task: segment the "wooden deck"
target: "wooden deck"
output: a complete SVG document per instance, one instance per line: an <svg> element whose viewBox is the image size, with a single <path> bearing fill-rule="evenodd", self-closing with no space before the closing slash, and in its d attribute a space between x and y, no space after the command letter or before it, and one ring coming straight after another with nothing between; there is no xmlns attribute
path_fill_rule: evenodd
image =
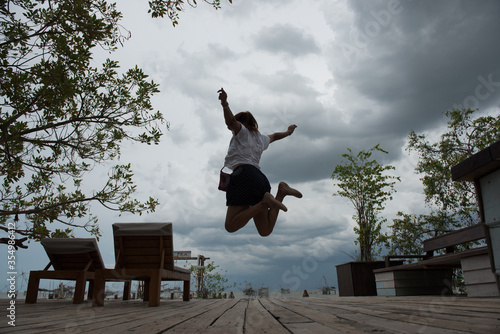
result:
<svg viewBox="0 0 500 334"><path fill-rule="evenodd" d="M290 299L237 299L215 300L193 300L186 302L179 300L162 300L159 307L149 307L143 301L106 301L104 307L92 308L88 301L76 306L69 300L42 300L35 304L26 304L22 301L16 301L16 326L12 327L7 324L8 318L3 316L0 325L0 333L104 333L108 334L128 332L147 333L302 333L463 333L500 333L500 298L491 298L437 297L337 297L329 298L317 297ZM0 306L4 313L7 305L7 300L1 300Z"/></svg>

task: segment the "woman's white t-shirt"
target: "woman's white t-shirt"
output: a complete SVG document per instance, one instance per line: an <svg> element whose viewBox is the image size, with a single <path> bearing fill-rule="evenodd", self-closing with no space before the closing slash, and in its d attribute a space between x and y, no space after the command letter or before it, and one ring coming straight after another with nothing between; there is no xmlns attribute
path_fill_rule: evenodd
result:
<svg viewBox="0 0 500 334"><path fill-rule="evenodd" d="M235 136L233 131L233 133L225 160L224 166L230 168L238 164L250 164L260 169L259 165L262 152L267 149L270 143L270 137L266 135L263 135L258 132L251 132L242 124L239 132Z"/></svg>

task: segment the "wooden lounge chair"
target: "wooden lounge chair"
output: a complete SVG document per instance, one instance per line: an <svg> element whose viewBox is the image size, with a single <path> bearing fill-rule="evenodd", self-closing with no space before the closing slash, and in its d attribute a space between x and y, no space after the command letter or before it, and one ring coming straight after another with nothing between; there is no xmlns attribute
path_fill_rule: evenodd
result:
<svg viewBox="0 0 500 334"><path fill-rule="evenodd" d="M186 269L174 266L173 252L172 223L114 223L113 227L116 269L102 269L96 270L93 298L93 306L103 306L104 300L105 282L115 279L139 280L144 281L144 301L149 301L149 306L158 306L160 301L161 281L184 281L183 301L189 301L191 272Z"/></svg>
<svg viewBox="0 0 500 334"><path fill-rule="evenodd" d="M37 299L40 279L51 279L72 280L76 280L73 304L80 304L84 299L86 283L89 280L88 300L92 295L93 283L95 270L100 269L104 269L104 264L95 238L49 238L40 240L50 260L49 264L42 271L30 271L27 293L25 303L36 303ZM52 266L54 270L48 270Z"/></svg>

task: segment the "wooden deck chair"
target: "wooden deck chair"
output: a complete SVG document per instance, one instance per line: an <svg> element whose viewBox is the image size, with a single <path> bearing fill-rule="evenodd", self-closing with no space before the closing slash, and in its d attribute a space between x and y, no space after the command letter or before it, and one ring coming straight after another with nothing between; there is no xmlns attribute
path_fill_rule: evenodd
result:
<svg viewBox="0 0 500 334"><path fill-rule="evenodd" d="M114 223L113 227L116 269L101 269L96 271L93 299L93 306L103 306L104 300L105 282L114 279L123 279L144 281L144 301L149 301L149 306L159 306L160 300L161 281L184 281L183 301L189 301L190 293L190 282L191 272L186 269L174 266L173 251L172 223Z"/></svg>
<svg viewBox="0 0 500 334"><path fill-rule="evenodd" d="M43 270L37 271L30 271L27 293L25 303L36 303L38 294L40 279L51 279L72 280L76 281L73 302L75 305L83 302L85 293L86 282L89 281L88 299L92 297L93 282L96 269L105 269L105 267L95 238L47 238L40 241L45 250L50 260L49 264ZM54 270L48 270L52 266Z"/></svg>

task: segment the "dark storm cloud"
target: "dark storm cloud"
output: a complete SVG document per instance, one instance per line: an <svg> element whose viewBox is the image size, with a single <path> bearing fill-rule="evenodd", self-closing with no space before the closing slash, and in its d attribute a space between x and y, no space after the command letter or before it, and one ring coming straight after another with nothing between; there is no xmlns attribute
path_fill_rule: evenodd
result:
<svg viewBox="0 0 500 334"><path fill-rule="evenodd" d="M375 106L385 108L381 124L393 129L394 135L405 135L409 129L423 130L440 121L445 110L467 104L471 107L485 109L497 105L500 97L500 44L496 41L500 28L500 3L496 1L471 2L467 1L400 1L378 1L362 2L348 2L355 14L355 30L344 31L344 44L338 44L351 66L340 67L331 62L334 74L342 79L346 89L373 102Z"/></svg>
<svg viewBox="0 0 500 334"><path fill-rule="evenodd" d="M302 100L307 99L312 99L313 102L317 96L317 92L310 88L308 85L311 81L310 79L290 69L279 70L271 74L265 74L250 72L245 73L246 78L250 81L260 85L261 87L278 96L283 96L280 94L292 94L300 97Z"/></svg>
<svg viewBox="0 0 500 334"><path fill-rule="evenodd" d="M305 221L300 225L291 225L285 215L279 221L272 238L263 238L257 235L252 221L243 229L233 234L221 233L221 222L214 222L203 220L203 226L189 230L177 224L175 231L178 238L190 241L202 254L210 254L211 258L219 264L223 263L228 270L228 277L231 281L242 282L246 281L255 284L271 284L273 288L286 287L293 285L293 289L313 288L310 284L317 284L325 274L334 282L334 265L346 261L355 248L345 236L350 234L350 228L344 218L330 218L321 224Z"/></svg>
<svg viewBox="0 0 500 334"><path fill-rule="evenodd" d="M267 284L274 288L292 286L296 289L317 288L323 284L323 274L335 286L335 265L350 261L355 248L349 203L332 196L334 181L329 178L349 146L354 152L369 149L379 143L390 155L374 154L376 160L386 164L400 158L404 141L410 130L431 131L443 124L442 113L456 104L479 101L481 109L497 105L500 89L498 34L500 30L499 1L468 2L464 1L375 1L323 2L325 19L332 29L320 35L290 20L285 24L269 21L269 26L262 28L259 21L245 21L246 17L266 6L266 13L272 14L276 2L263 2L253 7L254 2L244 1L230 15L238 14L239 28L249 28L246 33L235 32L236 37L201 41L198 48L180 46L175 54L156 69L165 74L162 89L178 91L190 99L192 112L181 129L190 139L202 143L203 152L185 150L197 159L182 160L198 168L187 176L179 162L177 170L168 170L168 182L160 189L166 189L157 220L173 221L175 225L176 247L197 250L225 268L231 281ZM217 191L217 179L231 136L224 123L216 92L221 84L228 92L230 105L234 112L249 110L256 116L262 134L285 131L290 123L299 125L293 136L272 144L262 156L261 168L274 186L283 179L304 192L304 199L287 198L288 213L281 213L272 237L259 237L252 221L237 233L229 234L224 230L225 194ZM316 65L327 72L320 80L309 72ZM338 10L334 3L349 7L350 11ZM401 203L390 204L400 209Z"/></svg>
<svg viewBox="0 0 500 334"><path fill-rule="evenodd" d="M290 24L277 24L270 27L266 27L261 30L255 38L255 44L258 49L273 53L284 53L293 56L302 56L304 55L318 53L320 50L312 36L307 34L300 29Z"/></svg>
<svg viewBox="0 0 500 334"><path fill-rule="evenodd" d="M410 130L429 131L443 125L443 112L453 107L468 104L482 109L498 105L500 88L500 45L495 41L496 32L500 32L500 20L496 20L500 3L489 1L474 5L464 1L440 2L355 1L348 2L353 16L353 25L335 23L336 16L326 11L325 16L336 36L334 46L329 49L320 49L316 40L306 31L291 24L278 24L261 29L253 38L257 49L273 54L272 61L281 60L285 68L261 72L243 67L239 69L241 77L260 88L260 95L238 94L246 100L235 98L235 87L225 87L229 93L234 111L249 110L256 115L261 131L266 134L285 130L291 124L298 124L294 137L272 145L262 158L262 167L274 183L283 178L296 182L312 181L328 178L348 146L354 151L367 150L377 144L390 152L389 156L380 156L380 160L386 162L400 158L401 148ZM226 65L238 60L256 57L251 49L245 56L232 51L232 46L210 43L204 52L188 53L179 49L178 66L170 67L171 87L178 87L202 105L194 114L203 116L203 142L220 138L218 131L226 131L220 115L202 110L218 107L212 83L219 81L213 73L214 67L223 71ZM301 71L289 62L312 53L326 55L332 79L337 87L330 92L336 106L326 106L319 101L321 93L306 72ZM226 147L210 154L209 165L215 167L223 158Z"/></svg>
<svg viewBox="0 0 500 334"><path fill-rule="evenodd" d="M106 263L114 266L111 223L117 221L173 221L176 250L196 250L226 268L233 281L271 284L273 288L299 283L295 288L316 288L322 285L322 275L334 280L334 266L347 261L355 248L351 217L354 213L347 200L331 196L335 190L330 176L349 146L354 152L369 149L378 143L391 154L374 154L376 160L387 164L403 158L401 151L409 131L430 132L444 125L442 113L449 108L465 105L498 111L500 99L500 19L500 0L468 1L396 1L327 1L317 2L248 0L234 2L215 14L210 7L210 16L199 15L202 5L193 16L183 14L180 26L173 29L168 21L163 28L157 20L152 28L150 16L145 22L137 19L134 1L122 1L119 6L132 6L125 16L134 36L129 47L122 52L120 63L131 67L137 63L159 84L162 92L155 105L171 123L171 130L165 134L165 145L150 149L131 150L132 154L121 158L130 160L136 173L140 198L159 197L160 204L154 214L135 216L104 215L101 219L103 234L99 246ZM225 231L225 194L217 190L219 170L222 166L231 135L225 124L216 92L222 85L228 93L230 105L234 112L249 110L256 115L262 134L285 131L290 123L299 125L292 136L272 144L262 157L261 167L272 183L274 194L278 182L285 180L305 193L302 199L286 198L289 211L281 214L272 236L265 238L258 236L253 222L233 235ZM403 203L405 198L416 197L421 191L411 163L407 163L403 175L414 177L411 183L400 182L406 188L388 207L425 213L424 201ZM36 260L28 270L38 269L37 262L45 262L46 255L36 247L30 250ZM324 12L324 23L319 15Z"/></svg>
<svg viewBox="0 0 500 334"><path fill-rule="evenodd" d="M466 106L483 109L498 107L500 99L500 45L496 40L500 29L500 2L490 1L475 3L464 1L441 2L427 1L412 2L378 1L353 1L348 3L353 11L355 26L331 25L343 43L337 43L329 61L330 68L339 88L334 94L339 103L338 109L326 108L317 103L315 94L300 94L305 90L295 89L298 102L288 107L290 119L298 124L296 137L283 144L276 144L270 157L263 156L262 167L275 183L282 178L298 182L328 178L348 146L354 151L367 150L378 143L391 154L375 157L381 161L388 163L402 157L401 148L410 131L430 131L444 124L443 112L449 109ZM296 80L306 89L306 83L297 76ZM341 120L342 113L350 115L350 120ZM293 86L291 82L285 82L282 87ZM293 81L293 76L289 73L288 78ZM335 17L325 13L325 17Z"/></svg>

